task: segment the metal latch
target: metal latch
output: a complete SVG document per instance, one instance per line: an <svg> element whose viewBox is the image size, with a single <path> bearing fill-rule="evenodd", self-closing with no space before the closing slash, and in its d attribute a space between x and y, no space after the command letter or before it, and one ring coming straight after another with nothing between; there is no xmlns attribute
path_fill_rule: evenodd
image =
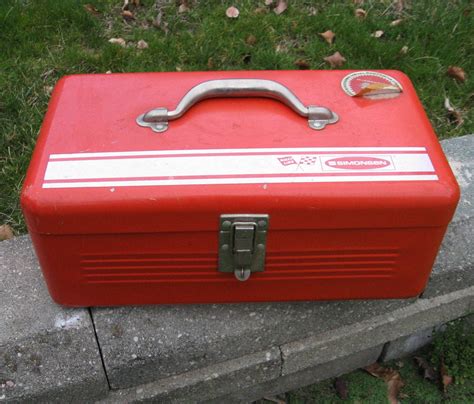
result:
<svg viewBox="0 0 474 404"><path fill-rule="evenodd" d="M236 278L240 281L248 280L252 272L262 272L264 269L266 245L266 239L269 221L269 216L265 214L246 214L234 215L226 214L220 216L219 253L219 265L218 270L221 272L233 272Z"/></svg>

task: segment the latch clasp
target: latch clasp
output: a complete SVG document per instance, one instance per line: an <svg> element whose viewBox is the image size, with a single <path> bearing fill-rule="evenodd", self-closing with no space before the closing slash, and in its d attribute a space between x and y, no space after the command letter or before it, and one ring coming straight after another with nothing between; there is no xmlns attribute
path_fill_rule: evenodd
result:
<svg viewBox="0 0 474 404"><path fill-rule="evenodd" d="M240 281L248 280L252 272L260 272L264 270L265 255L266 247L266 239L269 221L269 216L265 214L258 214L254 215L250 214L232 215L227 214L221 215L220 222L219 247L219 266L218 270L221 272L233 272L236 278Z"/></svg>

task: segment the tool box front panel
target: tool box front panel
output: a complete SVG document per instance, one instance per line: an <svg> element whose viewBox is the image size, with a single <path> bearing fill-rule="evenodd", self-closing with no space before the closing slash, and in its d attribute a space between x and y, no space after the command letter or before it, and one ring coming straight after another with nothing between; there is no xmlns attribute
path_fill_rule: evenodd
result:
<svg viewBox="0 0 474 404"><path fill-rule="evenodd" d="M274 231L269 235L265 271L253 274L247 282L239 282L230 274L216 271L218 260L215 247L218 242L216 232L194 233L63 236L33 235L51 295L59 303L71 306L170 303L197 303L226 302L390 298L412 297L422 292L444 232L445 228L420 228L416 229L395 229L332 231Z"/></svg>

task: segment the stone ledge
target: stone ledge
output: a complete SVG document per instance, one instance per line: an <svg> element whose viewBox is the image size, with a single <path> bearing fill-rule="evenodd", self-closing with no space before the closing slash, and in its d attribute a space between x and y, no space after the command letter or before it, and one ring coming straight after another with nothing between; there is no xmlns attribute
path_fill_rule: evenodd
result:
<svg viewBox="0 0 474 404"><path fill-rule="evenodd" d="M31 401L52 402L80 402L89 401L105 397L108 392L108 387L88 309L69 309L56 305L49 297L28 235L0 243L0 277L2 281L0 289L0 401L17 402Z"/></svg>

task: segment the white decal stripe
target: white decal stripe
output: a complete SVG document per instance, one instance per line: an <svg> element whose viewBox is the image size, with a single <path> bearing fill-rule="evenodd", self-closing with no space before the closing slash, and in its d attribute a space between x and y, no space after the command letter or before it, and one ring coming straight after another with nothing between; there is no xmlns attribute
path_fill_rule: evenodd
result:
<svg viewBox="0 0 474 404"><path fill-rule="evenodd" d="M73 160L49 161L44 178L47 181L59 181L97 179L141 179L149 177L168 177L175 180L181 177L204 176L228 176L251 175L257 176L278 175L316 174L325 172L354 173L361 173L361 169L350 165L343 168L333 168L325 164L332 159L346 159L347 155L342 154L329 156L312 154L304 155L252 155L200 156L129 158L115 159ZM362 169L365 173L372 172L412 173L423 172L435 172L427 154L405 154L383 155L364 154L362 155L351 155L351 159L364 158L373 158L388 164L381 166Z"/></svg>
<svg viewBox="0 0 474 404"><path fill-rule="evenodd" d="M155 156L189 155L210 154L221 154L236 153L240 154L257 153L271 153L280 154L295 153L340 152L390 152L425 151L426 147L315 147L310 147L306 148L252 148L230 149L209 149L187 150L167 150L145 151L106 152L58 154L50 154L50 160L74 158L93 158L110 157Z"/></svg>
<svg viewBox="0 0 474 404"><path fill-rule="evenodd" d="M142 186L203 185L249 184L289 183L324 183L347 182L378 182L387 181L391 182L396 181L435 181L439 178L435 175L385 175L383 176L336 176L324 177L320 176L314 177L272 177L250 178L219 178L197 179L169 180L146 180L124 181L77 182L49 183L43 183L43 188L92 188L103 187Z"/></svg>

